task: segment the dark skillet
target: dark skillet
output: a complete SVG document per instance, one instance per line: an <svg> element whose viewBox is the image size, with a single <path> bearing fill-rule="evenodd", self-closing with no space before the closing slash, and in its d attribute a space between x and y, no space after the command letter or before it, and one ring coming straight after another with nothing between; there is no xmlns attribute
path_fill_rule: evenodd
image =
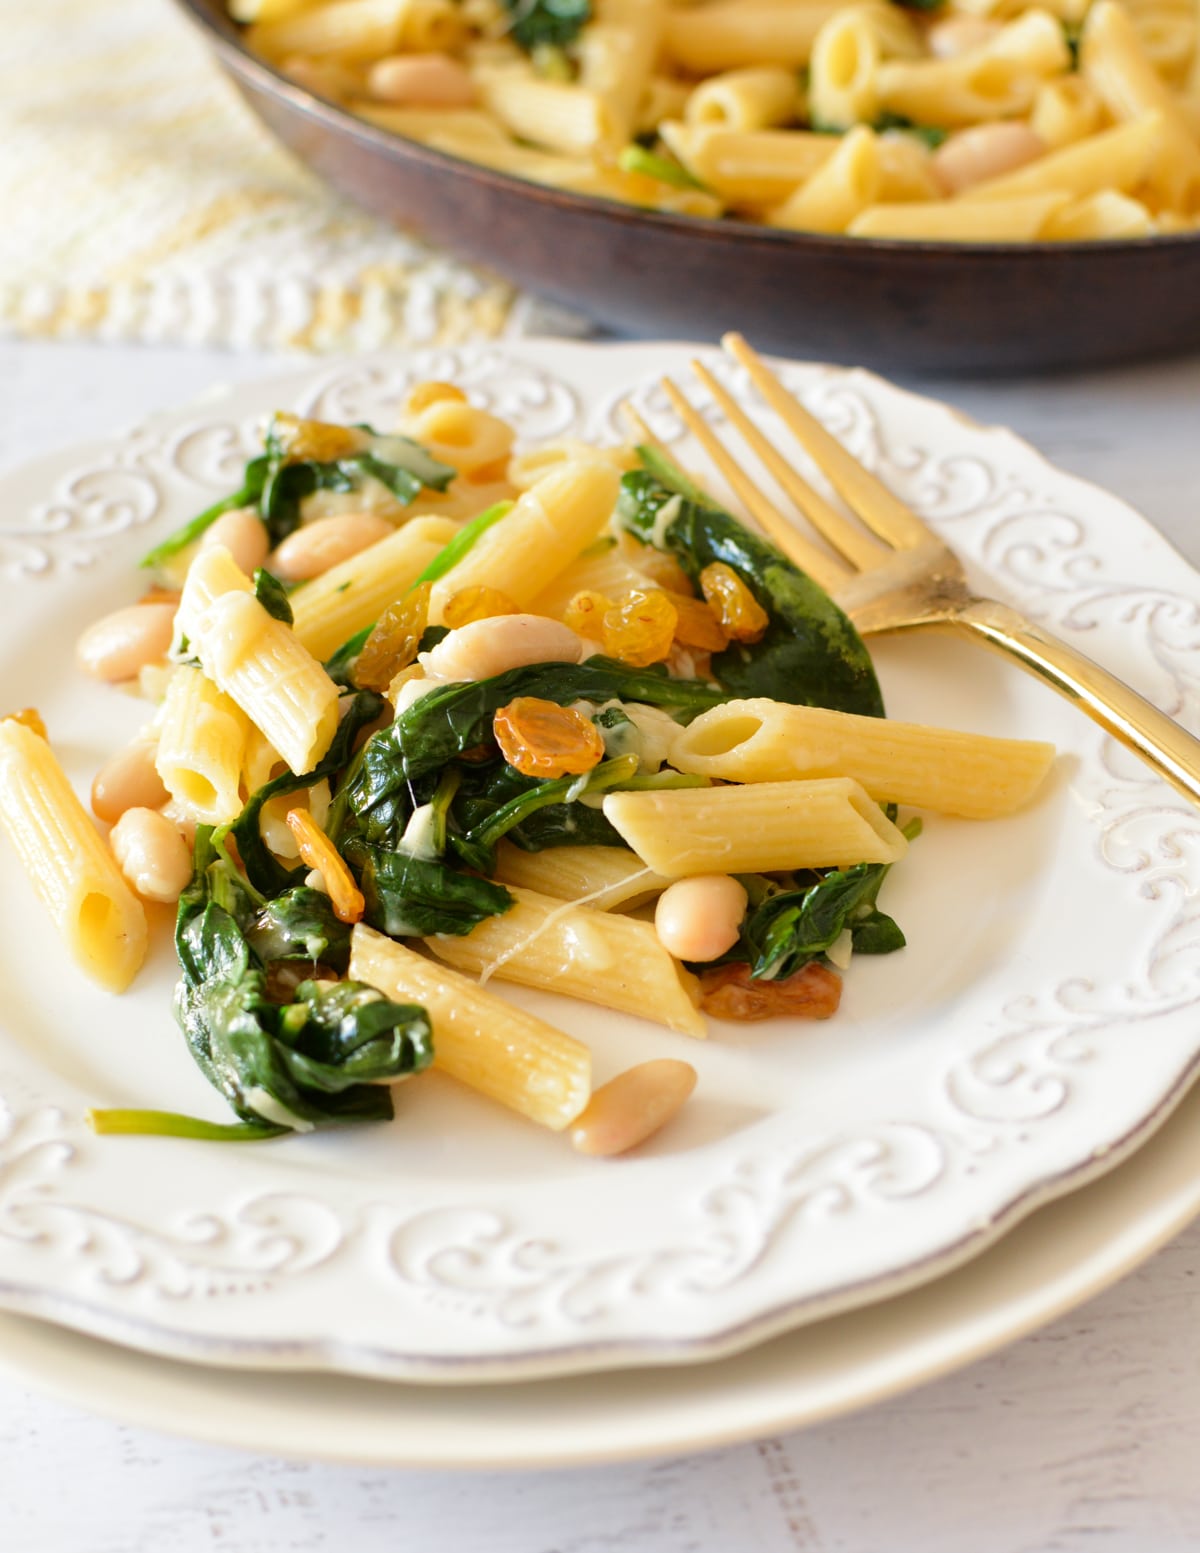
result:
<svg viewBox="0 0 1200 1553"><path fill-rule="evenodd" d="M292 84L246 51L220 0L176 0L202 28L225 68L254 110L293 151L338 189L388 220L622 332L669 338L711 339L734 327L763 349L906 372L993 373L1043 372L1200 350L1200 233L1128 241L1058 244L955 244L864 240L780 232L740 222L701 220L654 213L526 182L437 152L377 128Z"/></svg>

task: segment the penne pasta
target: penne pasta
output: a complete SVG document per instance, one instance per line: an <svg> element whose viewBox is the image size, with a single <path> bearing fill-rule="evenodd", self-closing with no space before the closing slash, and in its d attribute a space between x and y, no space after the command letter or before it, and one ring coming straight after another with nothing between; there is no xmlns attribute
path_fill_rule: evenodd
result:
<svg viewBox="0 0 1200 1553"><path fill-rule="evenodd" d="M699 1009L697 980L668 955L651 923L551 898L523 888L513 888L514 904L505 913L487 919L466 936L437 936L426 939L427 946L443 961L486 979L492 977L554 992L649 1019L701 1039L707 1032Z"/></svg>
<svg viewBox="0 0 1200 1553"><path fill-rule="evenodd" d="M398 1001L419 1003L427 1010L433 1029L435 1067L493 1100L543 1126L559 1131L568 1126L586 1105L591 1091L591 1054L582 1043L477 986L472 980L359 923L352 932L349 975Z"/></svg>
<svg viewBox="0 0 1200 1553"><path fill-rule="evenodd" d="M615 467L596 461L579 461L552 470L521 496L511 512L483 535L462 560L434 585L430 603L430 623L440 624L445 603L454 593L469 586L486 585L504 593L525 608L595 539L610 518L616 503L620 483Z"/></svg>
<svg viewBox="0 0 1200 1553"><path fill-rule="evenodd" d="M94 980L111 992L124 991L146 957L148 933L144 909L123 878L118 865L86 813L47 741L32 729L9 718L0 720L0 819L24 869L76 963Z"/></svg>
<svg viewBox="0 0 1200 1553"><path fill-rule="evenodd" d="M908 842L858 783L846 777L807 781L776 781L740 786L613 793L604 797L604 815L646 865L671 878L710 873L748 873L849 866L858 862L892 862L904 855Z"/></svg>
<svg viewBox="0 0 1200 1553"><path fill-rule="evenodd" d="M254 595L253 587L227 550L217 546L201 551L189 570L178 612L177 627L213 682L236 703L298 776L312 770L327 750L337 728L339 689L289 626L271 616Z"/></svg>
<svg viewBox="0 0 1200 1553"><path fill-rule="evenodd" d="M458 525L447 517L414 517L397 532L327 571L320 577L303 585L291 596L295 636L313 656L324 661L359 631L374 624L389 604L401 597L425 568L458 531Z"/></svg>
<svg viewBox="0 0 1200 1553"><path fill-rule="evenodd" d="M155 765L170 796L198 823L220 825L236 819L243 805L241 782L243 771L248 772L248 791L268 780L271 761L257 758L258 751L270 748L272 761L280 758L239 707L199 668L182 664L173 670L159 714L159 734Z"/></svg>
<svg viewBox="0 0 1200 1553"><path fill-rule="evenodd" d="M1200 222L1200 6L1193 0L956 0L901 5L884 0L606 0L563 8L484 0L225 0L252 47L302 86L348 107L375 125L504 174L562 190L674 215L751 220L787 230L946 242L1032 242L1135 237L1190 230ZM954 213L951 205L975 179L954 176L928 157L944 133L992 127L1009 132L1006 155L995 141L978 179L1021 166L1018 135L1046 148L1046 178L982 196L1015 203L986 217ZM1115 129L1153 118L1158 126L1138 183L1121 168L1105 183L1078 164L1054 165L1049 156L1095 140L1101 157L1118 144L1098 138ZM460 488L433 498L428 509L463 518L474 515ZM1146 218L1102 200L1069 217L1060 212L1108 190L1139 203ZM861 139L847 151L838 138L856 129L874 131L878 142L869 156ZM1066 202L1039 208L1030 201L1052 193ZM898 211L900 204L947 208Z"/></svg>
<svg viewBox="0 0 1200 1553"><path fill-rule="evenodd" d="M854 778L877 802L891 802L979 819L1010 813L1028 803L1046 776L1054 757L1054 747L1041 742L1004 739L761 699L733 700L700 715L672 744L671 760L676 769L737 782L772 782L844 775Z"/></svg>
<svg viewBox="0 0 1200 1553"><path fill-rule="evenodd" d="M651 871L634 853L625 848L612 846L586 846L556 847L532 853L503 840L497 850L495 876L500 882L561 900L579 902L600 911L639 905L663 890L670 880Z"/></svg>

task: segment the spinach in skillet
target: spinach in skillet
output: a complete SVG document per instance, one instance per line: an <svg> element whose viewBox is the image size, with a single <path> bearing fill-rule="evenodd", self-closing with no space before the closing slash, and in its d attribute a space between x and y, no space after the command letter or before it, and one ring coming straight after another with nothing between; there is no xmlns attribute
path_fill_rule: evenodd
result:
<svg viewBox="0 0 1200 1553"><path fill-rule="evenodd" d="M572 43L591 16L591 0L501 0L510 17L510 35L526 51L547 47L562 48Z"/></svg>
<svg viewBox="0 0 1200 1553"><path fill-rule="evenodd" d="M824 591L768 541L750 533L739 521L713 504L697 487L652 449L639 448L644 468L623 475L617 519L638 539L672 555L694 583L705 566L720 561L732 567L767 612L770 623L764 636L755 643L734 643L712 658L712 674L730 697L761 697L873 716L884 716L883 701L870 658L851 622Z"/></svg>

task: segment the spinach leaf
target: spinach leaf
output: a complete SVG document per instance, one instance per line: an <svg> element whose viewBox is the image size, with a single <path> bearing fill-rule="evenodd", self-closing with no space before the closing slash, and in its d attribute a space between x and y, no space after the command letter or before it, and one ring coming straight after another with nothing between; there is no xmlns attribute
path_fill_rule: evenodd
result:
<svg viewBox="0 0 1200 1553"><path fill-rule="evenodd" d="M319 490L351 492L361 489L367 477L381 481L398 501L408 505L424 487L444 491L457 471L435 459L415 441L399 435L377 434L369 425L357 428L370 440L365 448L328 460L291 458L286 440L273 423L266 436L264 453L247 462L240 490L208 508L142 558L142 566L158 566L199 538L226 510L255 505L266 528L272 549L300 525L302 500Z"/></svg>
<svg viewBox="0 0 1200 1553"><path fill-rule="evenodd" d="M507 832L507 839L524 850L534 852L557 846L584 845L625 846L624 840L605 817L601 809L577 802L554 802L526 810ZM486 767L463 771L462 783L452 811L455 833L450 839L453 848L457 837L485 824L489 817L520 794L535 791L541 785L538 779L524 776L502 761Z"/></svg>
<svg viewBox="0 0 1200 1553"><path fill-rule="evenodd" d="M293 625L294 617L286 589L280 580L264 568L259 567L253 574L254 593L258 601L272 617L289 626Z"/></svg>
<svg viewBox="0 0 1200 1553"><path fill-rule="evenodd" d="M369 740L358 768L345 784L350 809L362 818L394 798L412 779L440 769L468 750L493 744L492 723L495 712L518 696L533 696L565 705L581 699L599 703L619 699L663 706L683 722L725 699L724 693L698 681L677 679L649 670L633 670L617 661L597 656L581 664L550 663L520 667L485 680L453 683L425 695Z"/></svg>
<svg viewBox="0 0 1200 1553"><path fill-rule="evenodd" d="M832 946L848 927L852 932L859 917L881 919L891 925L885 932L877 922L869 937L882 945L891 934L890 948L903 947L904 938L898 927L875 908L875 900L889 865L860 863L844 870L833 870L805 889L787 890L769 897L749 914L742 927L742 944L747 953L736 958L750 958L754 978L771 980L788 978ZM889 952L883 946L872 952Z"/></svg>
<svg viewBox="0 0 1200 1553"><path fill-rule="evenodd" d="M886 954L905 947L905 936L893 919L877 908L877 896L891 865L861 863L843 870L828 870L804 886L782 890L761 875L742 878L750 898L750 909L742 926L739 943L724 959L750 961L755 979L786 979L832 946L846 929L851 933L853 952L863 954ZM916 817L901 828L909 841L920 835L921 821ZM895 807L888 805L889 817L895 819Z"/></svg>
<svg viewBox="0 0 1200 1553"><path fill-rule="evenodd" d="M246 936L252 950L263 963L282 960L303 960L315 964L319 962L343 973L349 960L351 928L335 916L329 897L322 892L300 884L264 903L247 927Z"/></svg>
<svg viewBox="0 0 1200 1553"><path fill-rule="evenodd" d="M664 460L645 448L639 450L646 468L623 475L617 519L638 538L674 555L694 583L706 565L722 561L736 572L768 613L770 624L759 642L732 645L712 658L712 673L729 696L761 696L791 703L822 706L865 715L883 716L882 698L869 655L851 622L822 589L766 540L752 534L731 515L716 507Z"/></svg>
<svg viewBox="0 0 1200 1553"><path fill-rule="evenodd" d="M573 42L591 15L591 0L501 0L511 17L510 34L526 52L543 45L562 47Z"/></svg>
<svg viewBox="0 0 1200 1553"><path fill-rule="evenodd" d="M452 848L467 865L488 873L493 866L494 848L499 840L538 811L552 805L576 805L585 794L598 793L624 785L636 774L638 762L637 755L630 754L601 762L590 773L545 780L527 779L529 784L483 817L465 833L452 838Z"/></svg>
<svg viewBox="0 0 1200 1553"><path fill-rule="evenodd" d="M504 913L514 901L507 889L489 880L459 871L441 860L420 858L368 844L354 837L346 843L345 854L360 875L366 906L366 921L392 937L417 936L438 933L463 936L488 917Z"/></svg>
<svg viewBox="0 0 1200 1553"><path fill-rule="evenodd" d="M294 1002L280 1007L267 998L263 963L248 941L254 910L252 898L233 866L215 844L210 827L197 832L194 877L181 897L176 929L176 945L182 973L175 997L176 1014L199 1066L245 1123L303 1130L356 1121L386 1119L393 1115L390 1094L381 1084L421 1070L433 1059L429 1020L420 1007L392 1003L372 988L346 981L329 988L310 981L300 984Z"/></svg>
<svg viewBox="0 0 1200 1553"><path fill-rule="evenodd" d="M653 151L634 142L623 148L618 157L618 165L624 171L648 177L679 189L708 192L707 186L697 180L676 158Z"/></svg>

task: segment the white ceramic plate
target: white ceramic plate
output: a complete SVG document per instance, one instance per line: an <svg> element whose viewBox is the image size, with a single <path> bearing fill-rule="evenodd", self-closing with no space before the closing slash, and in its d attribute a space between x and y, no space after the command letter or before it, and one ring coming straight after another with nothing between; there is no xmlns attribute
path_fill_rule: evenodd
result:
<svg viewBox="0 0 1200 1553"><path fill-rule="evenodd" d="M1064 753L1045 797L1024 815L985 826L935 820L888 885L886 902L910 935L906 952L853 966L840 1015L826 1026L717 1028L707 1046L553 998L513 994L592 1041L601 1078L638 1056L684 1053L701 1069L697 1103L638 1158L597 1164L435 1077L400 1089L395 1126L236 1148L156 1140L91 1138L81 1120L87 1104L144 1105L221 1115L169 1020L172 958L166 940L134 993L118 1001L100 996L72 970L4 853L0 945L5 1000L0 1033L0 1303L147 1349L224 1364L332 1369L443 1382L702 1359L927 1279L974 1254L1036 1204L1083 1181L1139 1144L1184 1092L1200 1053L1194 811L1042 687L964 644L919 638L879 645L893 715L1056 740ZM276 406L387 424L405 387L420 376L453 377L535 439L575 431L611 436L617 398L631 390L665 441L680 435L653 384L663 370L686 374L682 348L542 345L369 361L239 389L214 404L160 417L130 436L38 464L4 484L1 705L39 704L70 770L81 779L145 714L132 699L82 684L70 667L71 639L82 621L135 595L130 565L146 546L235 481L258 420ZM1195 716L1199 581L1160 538L1120 502L1053 470L1023 444L862 374L795 366L788 375L816 412L947 536L985 589L1025 607L1175 712Z"/></svg>
<svg viewBox="0 0 1200 1553"><path fill-rule="evenodd" d="M419 1387L325 1374L252 1373L143 1355L21 1317L0 1316L0 1372L77 1405L128 1423L271 1454L406 1467L535 1469L703 1450L810 1425L880 1401L983 1357L1101 1292L1168 1241L1200 1211L1200 1093L1193 1092L1150 1143L1105 1178L1041 1210L967 1265L905 1295L795 1331L722 1361L637 1372L617 1371L500 1386Z"/></svg>

